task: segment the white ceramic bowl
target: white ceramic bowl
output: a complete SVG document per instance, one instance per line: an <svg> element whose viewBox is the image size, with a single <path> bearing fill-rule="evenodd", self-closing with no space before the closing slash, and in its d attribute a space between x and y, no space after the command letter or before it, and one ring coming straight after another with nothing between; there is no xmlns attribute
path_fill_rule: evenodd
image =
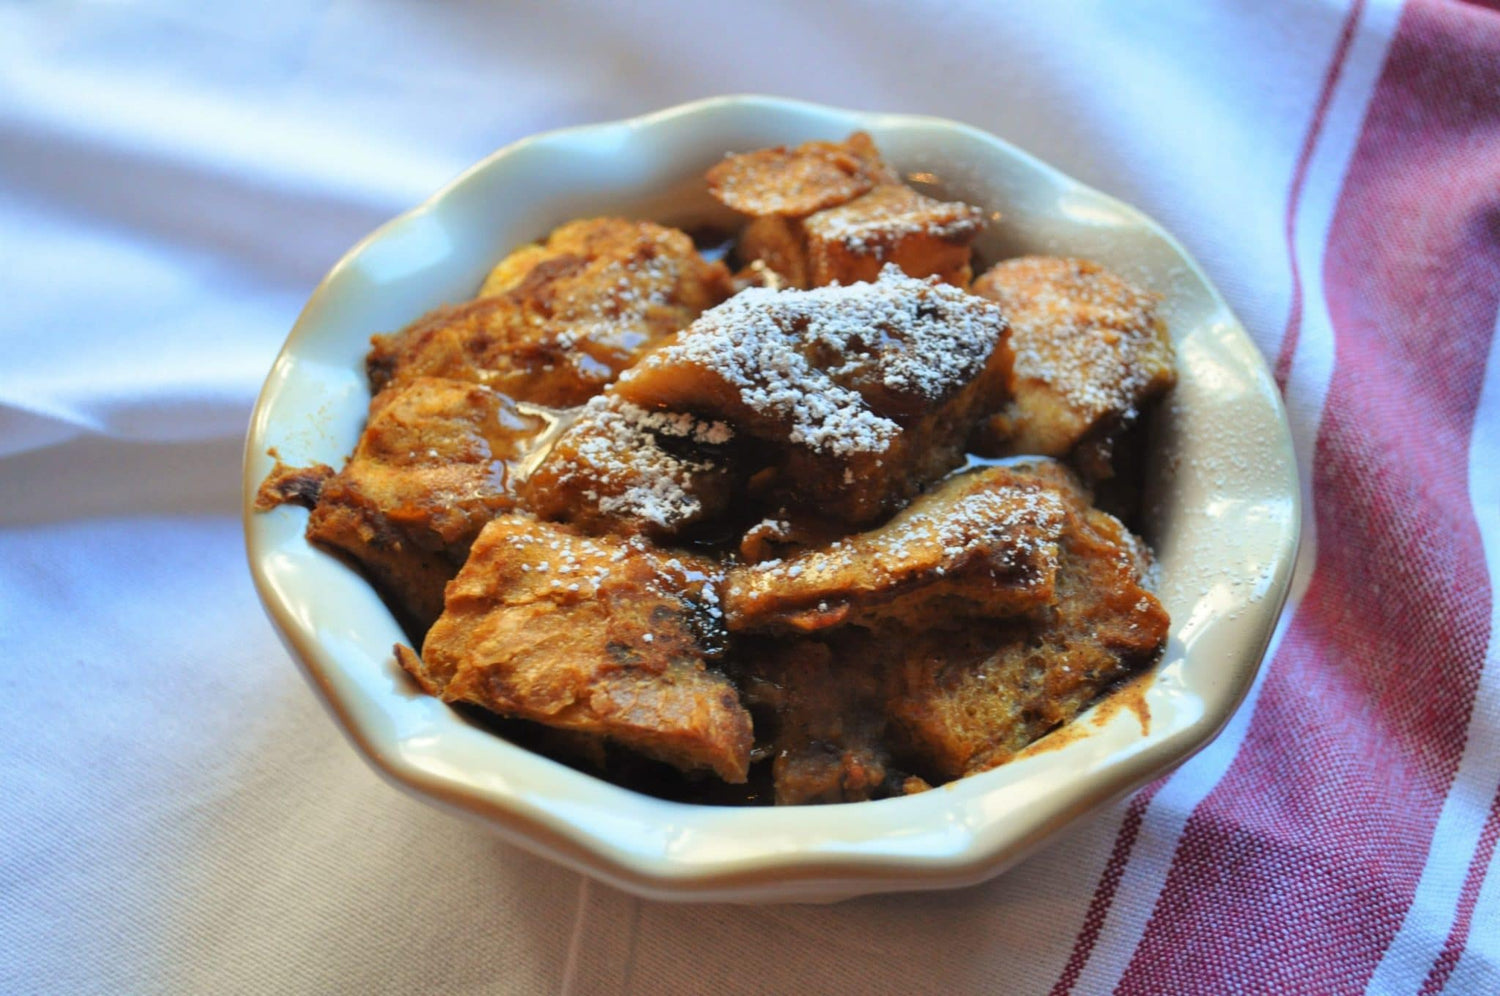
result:
<svg viewBox="0 0 1500 996"><path fill-rule="evenodd" d="M1147 218L984 132L934 118L852 112L759 96L700 101L631 120L543 134L502 149L353 248L317 287L274 365L255 410L245 457L244 524L254 581L275 625L349 737L378 770L424 799L479 818L519 845L648 898L743 901L826 901L870 892L962 886L995 875L1067 823L1182 762L1218 732L1251 684L1286 593L1298 538L1298 491L1288 428L1277 392L1256 349L1202 272L1173 239ZM702 188L702 171L729 151L842 137L858 128L871 132L890 161L916 184L1001 213L977 247L985 260L1032 252L1090 257L1165 295L1181 382L1156 416L1147 530L1160 558L1162 598L1172 616L1171 637L1164 659L1143 685L1149 723L1132 710L1099 708L1075 722L1073 734L995 770L911 797L836 806L740 809L672 803L634 793L512 745L417 690L395 663L391 646L405 638L383 603L356 573L304 541L305 512L288 507L260 515L250 507L274 446L287 462L342 464L361 431L369 396L362 363L370 334L398 329L437 304L469 298L498 257L566 220L610 212L681 224L720 216Z"/></svg>

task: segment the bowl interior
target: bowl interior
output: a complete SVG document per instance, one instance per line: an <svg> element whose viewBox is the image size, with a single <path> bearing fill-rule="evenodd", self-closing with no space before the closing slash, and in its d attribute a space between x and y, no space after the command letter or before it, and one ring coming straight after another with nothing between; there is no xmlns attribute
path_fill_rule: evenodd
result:
<svg viewBox="0 0 1500 996"><path fill-rule="evenodd" d="M1070 819L1182 761L1222 727L1254 676L1287 589L1297 538L1298 494L1289 433L1276 390L1256 349L1198 267L1149 219L982 132L936 119L859 113L763 98L724 98L628 121L547 134L503 150L354 248L315 291L267 380L246 442L246 540L255 581L277 627L352 739L382 771L425 797L485 820L519 843L643 895L715 899L827 899L869 891L968 884L1001 870ZM511 745L415 689L396 665L391 647L405 638L384 604L355 572L304 542L305 513L291 508L255 514L249 504L275 449L286 463L343 463L361 431L369 395L362 368L370 334L396 330L434 306L470 297L498 257L569 219L609 212L689 227L731 220L703 191L701 173L726 152L842 136L860 127L871 132L889 160L920 189L987 207L996 217L976 248L986 262L1029 252L1088 257L1161 294L1178 353L1180 383L1156 414L1144 527L1159 556L1161 596L1172 617L1171 640L1162 663L1139 685L1136 708L1099 707L1006 766L920 795L872 803L787 809L734 809L673 803L630 792Z"/></svg>

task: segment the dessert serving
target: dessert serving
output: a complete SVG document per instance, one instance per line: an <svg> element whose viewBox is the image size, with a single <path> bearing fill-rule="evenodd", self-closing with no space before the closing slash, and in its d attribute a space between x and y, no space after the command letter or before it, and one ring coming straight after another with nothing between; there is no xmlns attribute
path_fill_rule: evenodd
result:
<svg viewBox="0 0 1500 996"><path fill-rule="evenodd" d="M411 638L395 654L417 685L512 739L631 788L680 800L720 803L854 802L911 794L1003 764L1159 658L1167 639L1168 616L1151 590L1151 553L1128 527L1138 512L1142 413L1174 383L1173 351L1155 296L1088 260L1053 257L977 260L971 246L999 205L939 201L903 183L866 134L731 155L707 172L707 190L742 220L726 256L705 252L707 239L649 221L597 216L573 221L498 261L473 300L432 311L398 333L376 335L365 366L373 396L364 433L344 468L277 466L261 486L258 506L306 505L308 540L356 564L389 604Z"/></svg>

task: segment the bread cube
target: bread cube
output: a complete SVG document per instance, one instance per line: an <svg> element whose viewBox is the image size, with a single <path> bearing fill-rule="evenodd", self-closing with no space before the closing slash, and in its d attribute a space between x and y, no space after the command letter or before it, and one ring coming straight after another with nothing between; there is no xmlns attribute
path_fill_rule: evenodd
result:
<svg viewBox="0 0 1500 996"><path fill-rule="evenodd" d="M751 721L730 681L708 663L723 654L724 642L717 590L719 570L711 560L657 549L638 539L584 537L567 527L512 513L490 521L474 544L468 561L448 588L445 611L426 636L421 656L398 647L399 661L429 694L622 746L687 771L707 769L733 784L746 781L752 736Z"/></svg>
<svg viewBox="0 0 1500 996"><path fill-rule="evenodd" d="M1077 258L1025 257L1000 262L975 281L973 291L999 303L1011 324L1015 357L1012 403L989 424L988 449L997 454L1067 455L1085 441L1107 443L1137 419L1144 404L1175 383L1173 348L1155 296L1137 288L1097 264ZM1108 466L1093 469L1092 478L1108 476Z"/></svg>
<svg viewBox="0 0 1500 996"><path fill-rule="evenodd" d="M645 410L608 392L589 401L521 487L529 507L543 518L567 521L588 532L642 533L657 539L672 538L698 524L711 521L729 508L735 479L734 468L726 447L734 433L723 422L706 422L689 415Z"/></svg>
<svg viewBox="0 0 1500 996"><path fill-rule="evenodd" d="M444 584L456 574L484 523L517 504L511 481L515 463L544 425L541 419L518 412L512 400L479 384L433 378L419 378L381 393L374 400L369 421L348 464L335 475L330 469L313 499L307 529L308 539L354 560L393 606L402 623L420 632L441 614Z"/></svg>
<svg viewBox="0 0 1500 996"><path fill-rule="evenodd" d="M727 206L754 217L773 216L798 217L851 200L881 183L898 182L894 173L885 165L869 135L858 131L843 142L812 141L790 149L782 145L727 157L709 170L706 177L711 195Z"/></svg>
<svg viewBox="0 0 1500 996"><path fill-rule="evenodd" d="M941 284L908 278L891 266L875 282L803 291L747 290L705 314L679 336L650 353L615 384L614 393L640 407L718 418L766 444L774 464L755 478L770 500L806 505L850 523L868 522L892 511L961 460L965 441L976 421L1003 404L1010 364L1004 319L990 303Z"/></svg>
<svg viewBox="0 0 1500 996"><path fill-rule="evenodd" d="M956 476L929 491L878 529L837 540L785 559L732 567L727 574L723 601L730 631L813 632L848 624L872 626L895 620L917 630L938 619L1016 616L1048 604L1054 599L1059 539L1065 519L1062 502L1044 473L995 467Z"/></svg>
<svg viewBox="0 0 1500 996"><path fill-rule="evenodd" d="M476 301L435 310L397 334L374 336L366 367L374 390L421 376L438 376L487 384L518 400L556 407L579 405L601 391L653 343L687 325L697 314L731 294L730 274L722 262L705 262L685 233L655 224L612 218L592 218L563 225L543 245L519 249L495 268Z"/></svg>

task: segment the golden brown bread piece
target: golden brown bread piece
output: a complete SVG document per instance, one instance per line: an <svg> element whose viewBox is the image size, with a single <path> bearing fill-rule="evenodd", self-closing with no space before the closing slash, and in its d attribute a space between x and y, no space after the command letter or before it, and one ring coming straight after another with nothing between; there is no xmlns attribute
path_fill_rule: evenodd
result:
<svg viewBox="0 0 1500 996"><path fill-rule="evenodd" d="M705 262L685 233L648 222L596 218L569 223L556 230L543 246L525 247L498 265L475 302L434 310L398 334L374 336L366 367L374 390L423 375L474 381L491 386L519 400L560 407L580 404L596 394L655 341L687 325L697 314L731 294L730 274L721 262Z"/></svg>
<svg viewBox="0 0 1500 996"><path fill-rule="evenodd" d="M726 157L706 173L710 194L730 208L752 216L800 216L845 202L868 191L877 184L898 182L896 177L884 163L869 134L857 131L843 142L812 141L793 148L779 146Z"/></svg>
<svg viewBox="0 0 1500 996"><path fill-rule="evenodd" d="M748 290L706 313L676 337L649 353L614 386L614 393L638 406L723 419L745 434L771 444L779 463L754 484L772 497L809 506L852 523L869 522L893 510L961 461L963 444L977 420L1003 403L1010 364L1005 321L991 303L935 282L910 279L891 266L874 282L804 291Z"/></svg>
<svg viewBox="0 0 1500 996"><path fill-rule="evenodd" d="M420 378L381 393L372 401L370 419L347 466L324 480L308 520L307 538L355 560L390 603L406 626L424 630L442 611L443 585L456 573L484 522L516 505L510 479L513 462L543 425L539 419L519 413L509 398L477 384L431 378Z"/></svg>
<svg viewBox="0 0 1500 996"><path fill-rule="evenodd" d="M610 253L611 245L627 235L628 230L612 223L602 226L596 223L581 225L575 222L554 231L545 242L529 244L514 250L493 267L476 295L475 300L503 295L517 288L539 264L563 256L569 256L586 259Z"/></svg>
<svg viewBox="0 0 1500 996"><path fill-rule="evenodd" d="M757 737L771 754L775 805L865 801L898 793L902 776L891 767L890 752L884 743L884 674L879 668L847 666L839 653L823 642L808 641L768 643L754 647L752 672L745 684L745 698L757 717Z"/></svg>
<svg viewBox="0 0 1500 996"><path fill-rule="evenodd" d="M935 276L948 283L966 287L971 277L971 245L987 222L983 210L960 202L941 202L906 187L895 172L885 165L868 134L856 133L843 143L810 142L793 149L776 147L726 158L707 173L710 192L724 204L752 217L740 236L736 254L746 263L758 263L778 274L787 286L801 289L874 280L888 262L913 277Z"/></svg>
<svg viewBox="0 0 1500 996"><path fill-rule="evenodd" d="M542 518L569 522L587 532L643 533L656 538L669 538L722 514L730 505L735 478L733 463L725 448L734 434L723 422L706 422L689 415L645 410L607 391L586 403L521 488L529 507Z"/></svg>
<svg viewBox="0 0 1500 996"><path fill-rule="evenodd" d="M994 467L957 475L923 495L884 525L781 560L734 566L727 572L723 602L730 631L813 632L844 624L872 625L895 620L917 630L937 620L1015 616L1052 602L1058 566L1058 543L1065 519L1062 501L1048 472Z"/></svg>
<svg viewBox="0 0 1500 996"><path fill-rule="evenodd" d="M400 660L426 690L448 701L472 703L502 714L610 741L686 770L709 769L731 783L745 781L752 736L750 719L729 679L706 663L722 654L724 637L717 595L718 567L711 560L657 549L638 539L582 537L568 527L510 513L490 521L475 543L467 563L448 587L445 611L427 634L421 657L399 647Z"/></svg>
<svg viewBox="0 0 1500 996"><path fill-rule="evenodd" d="M971 245L986 225L983 211L961 202L939 202L899 184L886 184L845 204L797 220L775 216L756 218L744 229L739 248L740 259L760 262L779 274L791 287L805 288L872 280L886 264L893 264L912 277L933 277L966 288L971 278Z"/></svg>
<svg viewBox="0 0 1500 996"><path fill-rule="evenodd" d="M742 231L737 247L737 256L748 264L742 273L758 271L761 284L769 283L769 275L774 275L774 286L805 290L816 286L812 277L801 219L789 219L778 216L765 216L752 219Z"/></svg>
<svg viewBox="0 0 1500 996"><path fill-rule="evenodd" d="M1167 639L1167 613L1141 583L1142 549L1117 520L1090 507L1087 494L1067 470L1050 460L1010 470L1053 496L1063 524L1057 538L1057 569L1050 599L1022 614L994 620L936 613L914 626L898 617L864 619L862 625L841 625L800 641L777 640L752 643L744 655L746 698L757 715L758 732L776 759L772 770L778 803L854 801L917 790L993 767L1078 713L1111 686L1155 660Z"/></svg>
<svg viewBox="0 0 1500 996"><path fill-rule="evenodd" d="M909 275L916 277L934 276L947 283L967 287L971 277L971 245L987 223L982 209L960 202L940 202L899 184L880 186L850 203L816 213L802 221L806 250L808 275L815 286L873 279L883 266L892 262Z"/></svg>
<svg viewBox="0 0 1500 996"><path fill-rule="evenodd" d="M998 302L1010 323L1015 360L1012 404L989 423L991 452L1065 456L1084 440L1116 434L1137 417L1142 405L1175 383L1172 345L1154 295L1142 291L1094 263L1076 258L1026 257L1001 262L975 281L972 291ZM1108 476L1109 439L1101 439L1101 458L1083 466L1092 478Z"/></svg>
<svg viewBox="0 0 1500 996"><path fill-rule="evenodd" d="M257 511L265 512L286 504L299 505L310 510L315 507L324 484L337 473L329 465L318 463L305 467L292 467L283 463L274 447L267 453L275 459L274 467L258 487L254 506Z"/></svg>
<svg viewBox="0 0 1500 996"><path fill-rule="evenodd" d="M1142 548L1118 520L1091 507L1085 491L1044 467L1064 501L1067 517L1053 603L1013 621L981 621L955 628L929 629L879 644L888 651L890 741L893 752L924 777L937 781L961 777L999 765L1039 737L1076 716L1105 690L1158 658L1167 638L1169 617L1157 598L1143 587L1140 571Z"/></svg>

